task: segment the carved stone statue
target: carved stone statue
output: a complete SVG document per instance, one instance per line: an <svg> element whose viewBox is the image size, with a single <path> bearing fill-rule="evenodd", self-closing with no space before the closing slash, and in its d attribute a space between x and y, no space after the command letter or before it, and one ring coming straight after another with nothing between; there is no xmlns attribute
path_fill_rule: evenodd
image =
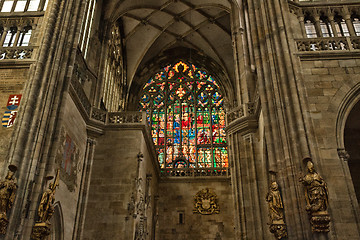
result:
<svg viewBox="0 0 360 240"><path fill-rule="evenodd" d="M312 161L308 161L307 164L307 169L308 173L300 180L303 184L305 187L305 193L307 204L306 209L310 214L313 213L321 211L326 211L328 206L328 192L326 184L322 177L318 174L314 168Z"/></svg>
<svg viewBox="0 0 360 240"><path fill-rule="evenodd" d="M329 232L329 226L330 218L327 211L328 205L328 191L326 183L322 177L317 173L314 167L312 160L309 158L304 160L308 161L307 162L307 173L304 177L300 178L300 182L302 182L305 188L305 196L307 204L306 209L308 213L311 217L312 230L315 232Z"/></svg>
<svg viewBox="0 0 360 240"><path fill-rule="evenodd" d="M276 181L275 181L271 183L270 187L269 192L266 197L266 201L268 202L269 210L270 224L269 222L270 228L270 232L274 233L275 236L278 240L287 236L286 227L284 220L283 204L278 185Z"/></svg>
<svg viewBox="0 0 360 240"><path fill-rule="evenodd" d="M9 169L7 174L4 180L0 181L0 234L4 234L5 236L8 223L7 213L12 207L14 203L17 188L15 174L17 167L13 165L9 165Z"/></svg>
<svg viewBox="0 0 360 240"><path fill-rule="evenodd" d="M50 220L54 212L54 210L55 194L56 188L59 184L59 170L57 170L57 173L53 183L50 183L48 188L42 195L39 205L38 210L38 214L39 218L37 222L34 226L32 232L31 238L34 240L42 240L50 234Z"/></svg>
<svg viewBox="0 0 360 240"><path fill-rule="evenodd" d="M278 188L278 184L276 182L272 182L271 184L269 193L267 194L266 201L268 202L269 208L269 215L271 222L281 220L284 218L283 213L283 205L280 193Z"/></svg>
<svg viewBox="0 0 360 240"><path fill-rule="evenodd" d="M39 222L44 222L48 223L54 212L54 208L53 206L55 199L55 191L56 185L53 184L53 183L49 183L49 188L43 193L38 209Z"/></svg>

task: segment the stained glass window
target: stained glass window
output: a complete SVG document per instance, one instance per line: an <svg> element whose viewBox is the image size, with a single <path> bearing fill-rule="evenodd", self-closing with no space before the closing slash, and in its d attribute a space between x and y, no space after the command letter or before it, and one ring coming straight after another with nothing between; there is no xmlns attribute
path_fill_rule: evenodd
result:
<svg viewBox="0 0 360 240"><path fill-rule="evenodd" d="M194 65L180 61L175 64L164 67L161 71L157 73L144 85L140 99L140 109L146 111L151 130L152 138L157 150L159 163L162 168L215 168L228 167L228 157L225 130L225 113L223 105L223 96L218 84L213 77L203 70Z"/></svg>

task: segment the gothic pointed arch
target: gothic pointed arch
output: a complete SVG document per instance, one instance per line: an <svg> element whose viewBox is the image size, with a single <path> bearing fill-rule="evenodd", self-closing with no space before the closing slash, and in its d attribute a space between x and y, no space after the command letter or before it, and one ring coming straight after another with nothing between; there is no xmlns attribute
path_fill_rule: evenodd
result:
<svg viewBox="0 0 360 240"><path fill-rule="evenodd" d="M165 66L159 71L154 74L143 86L140 94L139 105L140 110L146 111L149 124L151 128L152 138L157 150L159 163L161 168L224 168L228 167L228 157L225 132L225 110L223 105L224 101L223 93L221 88L217 81L210 75L206 69L200 68L192 63L181 60L179 60Z"/></svg>

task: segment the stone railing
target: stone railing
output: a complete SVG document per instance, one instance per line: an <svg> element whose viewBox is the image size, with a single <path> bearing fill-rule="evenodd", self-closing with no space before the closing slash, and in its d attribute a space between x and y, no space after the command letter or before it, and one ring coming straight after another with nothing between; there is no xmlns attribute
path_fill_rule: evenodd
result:
<svg viewBox="0 0 360 240"><path fill-rule="evenodd" d="M239 118L250 116L256 114L260 109L260 103L259 98L257 93L257 96L255 100L255 102L249 102L236 107L232 109L228 112L226 116L227 124L228 125L235 120Z"/></svg>
<svg viewBox="0 0 360 240"><path fill-rule="evenodd" d="M81 84L77 79L78 78L72 78L71 83L72 86L79 100L85 111L89 117L92 110L91 104L87 97L85 92Z"/></svg>
<svg viewBox="0 0 360 240"><path fill-rule="evenodd" d="M128 111L126 112L112 112L108 113L108 124L117 125L115 124L133 123L131 124L137 123L146 124L146 113L144 112L140 112L134 111L132 112Z"/></svg>
<svg viewBox="0 0 360 240"><path fill-rule="evenodd" d="M228 168L168 168L164 169L161 169L161 177L229 177L230 173Z"/></svg>
<svg viewBox="0 0 360 240"><path fill-rule="evenodd" d="M11 59L11 60L16 59L31 59L33 55L34 49L34 47L28 46L22 46L18 47L0 47L0 60L4 60Z"/></svg>
<svg viewBox="0 0 360 240"><path fill-rule="evenodd" d="M94 120L99 121L103 123L106 123L107 118L107 114L108 112L104 110L99 109L92 107L91 109L91 113L90 118Z"/></svg>
<svg viewBox="0 0 360 240"><path fill-rule="evenodd" d="M92 107L91 106L90 115L90 119L93 120L100 122L107 125L129 124L142 124L146 125L147 124L146 119L146 113L144 112L131 111L121 112L110 112Z"/></svg>
<svg viewBox="0 0 360 240"><path fill-rule="evenodd" d="M360 37L329 37L327 38L314 38L296 39L297 50L300 52L327 51L359 51L360 49Z"/></svg>
<svg viewBox="0 0 360 240"><path fill-rule="evenodd" d="M243 105L239 106L238 106L232 109L227 113L226 117L227 121L227 125L231 122L235 120L244 116L244 110Z"/></svg>

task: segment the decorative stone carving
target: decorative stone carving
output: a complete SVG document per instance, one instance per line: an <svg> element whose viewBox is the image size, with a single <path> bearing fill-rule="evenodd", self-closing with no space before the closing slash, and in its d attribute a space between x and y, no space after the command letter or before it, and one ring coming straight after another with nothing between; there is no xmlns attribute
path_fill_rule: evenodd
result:
<svg viewBox="0 0 360 240"><path fill-rule="evenodd" d="M135 240L145 240L146 238L147 232L146 227L147 223L147 218L143 216L141 216L139 221L136 225L135 234Z"/></svg>
<svg viewBox="0 0 360 240"><path fill-rule="evenodd" d="M19 46L17 47L0 47L0 60L9 59L13 60L14 59L31 59L33 54L34 48L35 47L27 46Z"/></svg>
<svg viewBox="0 0 360 240"><path fill-rule="evenodd" d="M71 80L71 85L77 97L84 109L88 116L90 115L91 109L91 104L81 84L78 80L77 77L73 77Z"/></svg>
<svg viewBox="0 0 360 240"><path fill-rule="evenodd" d="M139 112L133 112L127 111L129 112L114 112L108 113L108 123L111 124L134 123L144 123L145 119L146 121L145 113Z"/></svg>
<svg viewBox="0 0 360 240"><path fill-rule="evenodd" d="M310 220L312 227L312 232L329 232L330 217L327 211L328 205L328 191L326 183L321 176L317 173L315 169L312 160L309 158L304 159L307 166L307 173L304 177L300 178L300 182L302 182L305 188L305 196L307 204L306 209L310 216Z"/></svg>
<svg viewBox="0 0 360 240"><path fill-rule="evenodd" d="M49 220L50 220L54 212L54 210L55 194L56 188L59 184L59 170L57 170L57 173L53 183L50 183L48 188L42 195L38 209L38 213L39 219L32 229L31 239L36 240L44 240L50 233L50 227L51 225Z"/></svg>
<svg viewBox="0 0 360 240"><path fill-rule="evenodd" d="M244 116L244 112L242 104L241 106L239 106L235 108L230 110L230 111L227 115L227 122L229 123L235 120Z"/></svg>
<svg viewBox="0 0 360 240"><path fill-rule="evenodd" d="M142 194L141 194L139 198L139 200L136 205L137 214L141 216L143 216L145 213L146 207L144 198Z"/></svg>
<svg viewBox="0 0 360 240"><path fill-rule="evenodd" d="M218 214L220 211L217 195L211 190L207 188L200 191L195 195L194 200L194 208L193 213L198 213L203 215Z"/></svg>
<svg viewBox="0 0 360 240"><path fill-rule="evenodd" d="M287 233L286 226L284 219L284 211L282 199L280 193L277 182L273 181L270 186L269 191L266 197L266 201L268 202L270 223L269 222L270 228L270 232L274 234L277 239L281 239L287 237Z"/></svg>
<svg viewBox="0 0 360 240"><path fill-rule="evenodd" d="M9 169L7 174L4 180L0 181L0 234L6 235L6 229L7 231L8 221L7 212L12 208L15 199L17 186L16 183L15 173L17 169L17 167L13 165L9 165L8 167Z"/></svg>
<svg viewBox="0 0 360 240"><path fill-rule="evenodd" d="M145 195L145 199L146 209L149 208L151 201L151 196L150 192L151 188L150 187L150 183L152 179L152 175L150 174L146 174L146 180Z"/></svg>
<svg viewBox="0 0 360 240"><path fill-rule="evenodd" d="M230 176L230 172L228 168L181 168L183 169L175 168L167 168L166 171L163 171L159 174L163 177L203 177L207 176L218 177L226 177L226 178Z"/></svg>
<svg viewBox="0 0 360 240"><path fill-rule="evenodd" d="M132 195L130 198L130 202L128 204L128 209L127 207L128 213L128 215L134 215L135 213L135 198L133 192Z"/></svg>
<svg viewBox="0 0 360 240"><path fill-rule="evenodd" d="M340 159L344 161L348 161L350 157L350 156L346 150L344 149L338 149L338 155Z"/></svg>

